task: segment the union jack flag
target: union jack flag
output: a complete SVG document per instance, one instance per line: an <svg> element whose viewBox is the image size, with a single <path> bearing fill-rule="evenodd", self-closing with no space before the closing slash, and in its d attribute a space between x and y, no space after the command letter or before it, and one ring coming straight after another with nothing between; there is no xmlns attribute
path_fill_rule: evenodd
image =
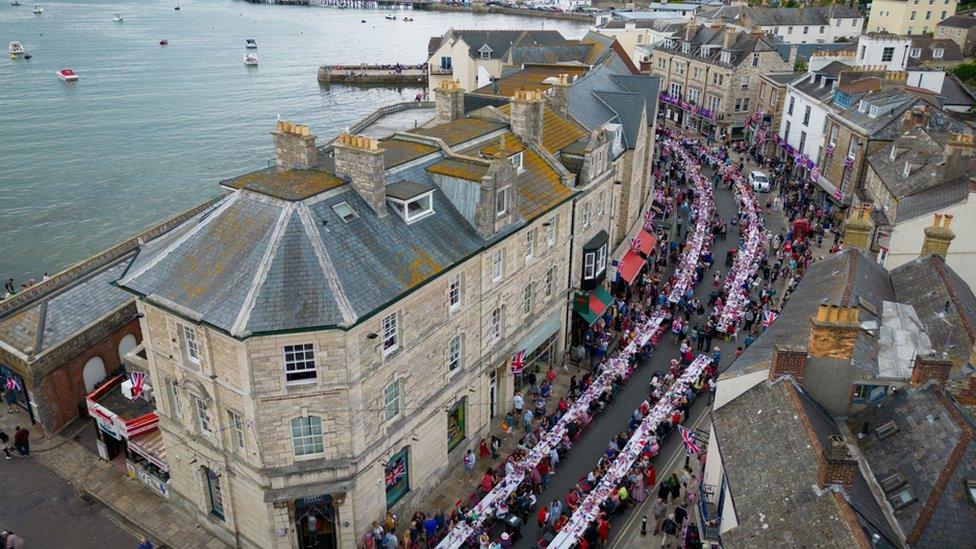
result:
<svg viewBox="0 0 976 549"><path fill-rule="evenodd" d="M511 364L511 367L513 374L520 374L525 366L525 359L526 351L522 350L514 354Z"/></svg>
<svg viewBox="0 0 976 549"><path fill-rule="evenodd" d="M772 311L768 311L763 313L763 320L762 324L764 328L768 328L776 319L778 317L778 313Z"/></svg>
<svg viewBox="0 0 976 549"><path fill-rule="evenodd" d="M132 382L132 393L133 399L139 398L144 391L144 384L146 376L145 372L131 372L130 375L130 379Z"/></svg>
<svg viewBox="0 0 976 549"><path fill-rule="evenodd" d="M644 213L645 220L649 222L654 220L656 214L653 210L649 209Z"/></svg>
<svg viewBox="0 0 976 549"><path fill-rule="evenodd" d="M634 237L633 239L632 237L630 244L632 249L637 250L639 250L641 246L641 241L639 237Z"/></svg>
<svg viewBox="0 0 976 549"><path fill-rule="evenodd" d="M20 387L17 381L12 377L7 377L5 384L5 388L8 390L19 390Z"/></svg>
<svg viewBox="0 0 976 549"><path fill-rule="evenodd" d="M697 435L689 429L679 425L679 429L686 451L689 455L693 453L696 454L701 454L703 450L697 443Z"/></svg>
<svg viewBox="0 0 976 549"><path fill-rule="evenodd" d="M395 463L386 465L385 482L387 487L395 486L403 477L406 473L406 467L403 459L398 459Z"/></svg>

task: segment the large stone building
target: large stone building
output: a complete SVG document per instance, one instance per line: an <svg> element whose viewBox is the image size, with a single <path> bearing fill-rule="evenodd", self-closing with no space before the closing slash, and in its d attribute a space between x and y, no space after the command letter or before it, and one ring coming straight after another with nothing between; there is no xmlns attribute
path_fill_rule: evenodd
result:
<svg viewBox="0 0 976 549"><path fill-rule="evenodd" d="M602 287L610 261L609 238L623 227L640 229L640 209L613 211L635 183L648 195L652 190L643 175L618 182L613 156L614 138L607 128L586 129L571 117L570 79L563 74L549 92L519 90L502 105L471 109L459 84L447 82L436 89L437 118L434 124L379 140L347 135L321 149L307 127L281 122L274 131L277 166L224 181L229 194L215 205L142 249L118 284L136 295L171 478L173 499L224 541L246 547L304 547L307 514L318 516L329 546L351 547L388 510L402 514L442 480L445 470L486 432L493 417L509 408L516 381L509 368L513 353L525 350L530 368L553 364L560 358L571 313L569 296ZM646 127L638 131L650 143Z"/></svg>
<svg viewBox="0 0 976 549"><path fill-rule="evenodd" d="M697 16L701 21L708 23L719 23L731 26L739 30L748 31L758 28L788 44L810 44L852 41L861 34L864 21L863 17L856 8L834 4L824 7L810 6L799 8L790 8L759 6L749 6L740 4L703 9Z"/></svg>
<svg viewBox="0 0 976 549"><path fill-rule="evenodd" d="M976 50L976 18L972 15L953 15L939 22L936 27L935 31L934 38L939 39L949 39L954 41L958 45L963 56L972 56Z"/></svg>
<svg viewBox="0 0 976 549"><path fill-rule="evenodd" d="M702 25L692 21L686 25L684 31L654 47L650 62L651 73L662 78L661 108L667 120L677 125L694 127L703 133L741 135L746 121L755 111L760 74L792 71L795 59L783 55L776 39L761 32L755 33L739 31L727 27Z"/></svg>
<svg viewBox="0 0 976 549"><path fill-rule="evenodd" d="M871 5L866 29L871 32L886 32L898 34L917 35L935 32L937 23L956 13L957 0L934 0L930 2L915 0L875 0Z"/></svg>

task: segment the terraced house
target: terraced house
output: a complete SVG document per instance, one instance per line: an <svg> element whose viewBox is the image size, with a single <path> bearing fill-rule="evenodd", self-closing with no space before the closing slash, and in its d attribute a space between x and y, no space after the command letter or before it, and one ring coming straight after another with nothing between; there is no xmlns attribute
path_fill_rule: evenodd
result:
<svg viewBox="0 0 976 549"><path fill-rule="evenodd" d="M136 294L172 485L172 498L220 538L243 547L304 547L310 515L331 546L350 547L388 510L402 514L441 481L447 468L486 433L492 418L508 409L516 380L509 369L513 353L525 350L530 368L544 368L561 358L573 292L602 286L609 262L608 236L615 228L608 210L630 186L613 184L612 137L605 128L590 131L565 113L570 78L563 74L552 93L519 89L502 105L471 108L460 85L448 82L436 88L437 120L431 125L378 140L349 134L321 148L307 127L283 122L274 131L276 166L224 181L228 196L140 250L118 285ZM604 242L591 248L600 232Z"/></svg>
<svg viewBox="0 0 976 549"><path fill-rule="evenodd" d="M755 112L758 101L759 77L763 74L788 72L793 69L796 48L790 50L789 56L783 55L780 41L761 32L746 32L722 25L708 26L691 20L682 32L656 46L652 52L651 72L662 79L661 107L668 121L681 126L691 126L704 134L742 136L746 119Z"/></svg>

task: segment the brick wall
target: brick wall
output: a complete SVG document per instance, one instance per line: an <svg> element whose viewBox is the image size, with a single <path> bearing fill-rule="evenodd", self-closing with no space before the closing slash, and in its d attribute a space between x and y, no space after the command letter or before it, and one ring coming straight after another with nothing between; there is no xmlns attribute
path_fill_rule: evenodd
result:
<svg viewBox="0 0 976 549"><path fill-rule="evenodd" d="M911 376L911 385L916 386L921 385L933 380L943 385L947 383L950 371L952 367L952 362L948 360L942 360L935 358L916 356Z"/></svg>
<svg viewBox="0 0 976 549"><path fill-rule="evenodd" d="M771 367L769 371L769 379L774 380L785 375L789 375L798 381L802 381L805 373L807 354L806 349L802 347L788 346L775 346Z"/></svg>
<svg viewBox="0 0 976 549"><path fill-rule="evenodd" d="M106 373L110 375L112 371L122 366L118 351L118 346L121 339L130 334L135 335L137 342L142 340L138 319L133 319L110 334L110 335L69 360L38 381L31 390L39 410L39 420L46 432L57 432L67 423L79 415L79 405L84 405L86 393L83 377L84 366L92 358L99 357L104 364Z"/></svg>

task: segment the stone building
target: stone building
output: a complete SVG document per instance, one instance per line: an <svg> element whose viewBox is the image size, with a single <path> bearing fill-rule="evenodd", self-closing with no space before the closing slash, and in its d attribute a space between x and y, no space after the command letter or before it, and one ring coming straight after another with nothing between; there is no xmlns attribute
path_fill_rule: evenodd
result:
<svg viewBox="0 0 976 549"><path fill-rule="evenodd" d="M18 386L18 403L28 411L31 421L40 424L46 432L56 432L84 411L86 395L122 365L122 357L137 346L142 339L134 297L112 284L130 265L141 242L151 241L209 205L205 204L148 230L105 251L75 265L0 303L0 377L14 379Z"/></svg>
<svg viewBox="0 0 976 549"><path fill-rule="evenodd" d="M786 58L776 46L781 45L778 40L763 33L738 31L728 27L702 25L693 20L685 26L684 31L654 47L651 62L651 73L662 78L661 108L667 121L680 126L691 126L704 133L742 137L746 121L753 113L758 100L759 78L761 74L792 72L795 59L795 48Z"/></svg>
<svg viewBox="0 0 976 549"><path fill-rule="evenodd" d="M509 370L513 354L524 350L531 369L560 361L573 292L600 286L610 259L607 244L591 251L585 246L593 233L616 231L615 219L606 213L626 185L615 185L607 131L590 131L557 110L561 102L536 90L520 90L503 105L468 109L461 86L444 84L435 90L438 120L432 125L380 139L346 135L322 148L307 127L283 122L274 131L277 166L224 181L229 195L162 238L143 247L118 285L137 295L149 367L157 392L158 414L172 480L173 498L222 540L244 547L305 547L309 514L317 516L319 536L331 546L350 547L388 510L402 515L444 478L444 471L486 432L493 417L508 410L517 379Z"/></svg>
<svg viewBox="0 0 976 549"><path fill-rule="evenodd" d="M810 44L852 41L861 34L864 20L863 15L856 9L845 5L833 4L829 6L807 6L799 8L752 6L740 4L703 9L698 15L699 19L707 23L721 23L743 31L749 31L758 28L770 35L775 36L787 44Z"/></svg>
<svg viewBox="0 0 976 549"><path fill-rule="evenodd" d="M755 110L758 115L758 119L747 127L746 131L748 140L752 143L757 143L762 133L764 155L771 156L776 152L776 145L773 138L782 122L783 112L786 103L787 89L788 84L800 78L803 73L795 72L788 73L768 74L760 74Z"/></svg>
<svg viewBox="0 0 976 549"><path fill-rule="evenodd" d="M953 15L939 22L936 26L934 37L937 39L949 39L954 41L959 47L962 55L968 57L976 53L976 17L969 15Z"/></svg>
<svg viewBox="0 0 976 549"><path fill-rule="evenodd" d="M877 0L871 4L866 30L872 32L888 32L898 34L919 35L936 31L937 23L956 13L957 0L942 0L929 3L904 0Z"/></svg>

